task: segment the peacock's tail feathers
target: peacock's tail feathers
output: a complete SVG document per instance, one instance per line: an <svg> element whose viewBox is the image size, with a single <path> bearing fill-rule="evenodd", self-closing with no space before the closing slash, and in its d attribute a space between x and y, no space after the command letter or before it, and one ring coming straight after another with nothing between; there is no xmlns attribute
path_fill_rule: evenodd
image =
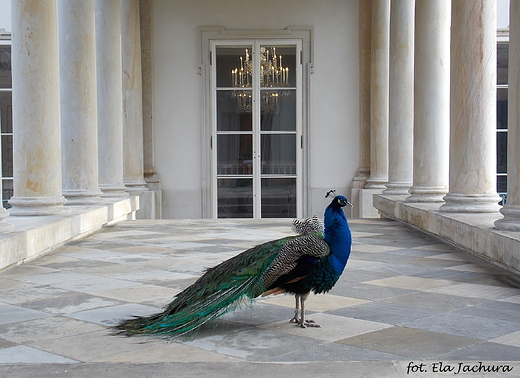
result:
<svg viewBox="0 0 520 378"><path fill-rule="evenodd" d="M208 270L192 285L177 295L171 303L160 313L145 317L137 317L123 321L115 327L117 333L132 335L154 334L158 333L179 336L198 330L204 323L219 317L258 296L266 290L263 275L284 245L295 237L289 237L258 245Z"/></svg>
<svg viewBox="0 0 520 378"><path fill-rule="evenodd" d="M193 302L185 307L174 313L168 314L167 311L147 317L139 317L127 320L115 327L122 333L128 335L159 334L176 336L180 336L195 332L204 324L225 314L236 309L241 305L251 300L244 293L254 280L250 279L241 284L230 288L224 292L216 292L206 297L204 301Z"/></svg>

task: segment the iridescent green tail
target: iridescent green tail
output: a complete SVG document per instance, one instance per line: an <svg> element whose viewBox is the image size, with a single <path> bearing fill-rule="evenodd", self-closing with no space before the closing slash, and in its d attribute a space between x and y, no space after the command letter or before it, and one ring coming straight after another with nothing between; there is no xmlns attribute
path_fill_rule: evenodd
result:
<svg viewBox="0 0 520 378"><path fill-rule="evenodd" d="M202 325L227 313L234 310L243 303L251 299L245 294L253 279L248 279L239 285L230 287L224 293L220 291L214 293L206 297L204 301L195 301L187 305L178 311L172 313L168 308L161 313L145 317L138 317L126 320L115 327L119 332L126 335L161 334L175 336L185 335L199 329Z"/></svg>
<svg viewBox="0 0 520 378"><path fill-rule="evenodd" d="M280 248L291 238L284 238L252 248L210 269L192 285L177 295L173 301L160 313L145 317L136 317L125 320L115 326L116 333L128 335L160 334L174 336L184 335L197 330L205 323L235 309L242 304L250 301L265 291L263 274L272 262Z"/></svg>

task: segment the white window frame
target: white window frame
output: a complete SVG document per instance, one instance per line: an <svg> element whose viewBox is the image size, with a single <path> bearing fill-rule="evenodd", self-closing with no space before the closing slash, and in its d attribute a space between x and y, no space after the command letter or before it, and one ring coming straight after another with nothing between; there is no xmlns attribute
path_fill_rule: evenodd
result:
<svg viewBox="0 0 520 378"><path fill-rule="evenodd" d="M252 91L254 116L252 120L253 150L253 218L257 219L261 217L261 178L274 177L270 175L261 174L261 135L270 134L295 134L296 152L296 216L301 218L302 210L302 150L301 146L302 134L302 65L300 61L302 46L301 40L279 39L258 39L260 40L216 41L211 41L211 53L215 58L217 46L231 47L236 46L251 45L253 56L259 55L260 46L296 46L296 52L296 87L287 88L296 90L296 128L295 132L279 131L262 131L260 123L260 94L262 89L259 85L259 74L258 59L253 59L254 65L254 74ZM216 97L217 90L216 65L211 64L211 103L212 115L211 119L212 137L212 202L213 214L218 215L217 170L217 153L216 142L218 134L239 134L235 132L217 132L217 120ZM294 178L294 176L275 175L276 178ZM234 90L230 88L219 88L223 90Z"/></svg>
<svg viewBox="0 0 520 378"><path fill-rule="evenodd" d="M6 33L2 32L0 35L0 46L12 46L11 35L10 33ZM3 181L9 181L13 182L15 178L11 177L3 177L3 171L0 178L0 187L2 190L1 196L2 202L7 202L10 198L3 198ZM3 150L4 147L1 142L2 136L9 135L13 136L14 130L10 133L5 133L0 131L0 146ZM12 98L12 85L11 88L0 88L0 92L7 93L11 93ZM2 171L0 166L0 172Z"/></svg>

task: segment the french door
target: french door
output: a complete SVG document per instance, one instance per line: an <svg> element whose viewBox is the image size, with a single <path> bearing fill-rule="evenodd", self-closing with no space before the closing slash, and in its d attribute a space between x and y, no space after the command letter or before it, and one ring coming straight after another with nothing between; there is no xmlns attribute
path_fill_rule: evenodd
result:
<svg viewBox="0 0 520 378"><path fill-rule="evenodd" d="M211 54L212 90L212 186L214 214L219 218L288 218L301 216L301 103L301 64L300 59L301 43L297 41L257 41L243 42L213 42Z"/></svg>

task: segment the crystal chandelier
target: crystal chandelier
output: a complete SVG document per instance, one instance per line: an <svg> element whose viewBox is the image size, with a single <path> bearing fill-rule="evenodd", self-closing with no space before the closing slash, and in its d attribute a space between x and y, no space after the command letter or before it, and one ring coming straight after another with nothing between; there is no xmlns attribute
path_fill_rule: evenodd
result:
<svg viewBox="0 0 520 378"><path fill-rule="evenodd" d="M282 60L282 55L276 55L276 47L270 48L260 47L260 88L276 88L261 91L261 111L274 114L278 112L279 101L279 97L289 95L289 91L281 89L289 86L289 67L283 67ZM251 88L253 80L253 63L248 49L245 49L244 57L240 56L240 68L236 68L231 71L232 81L233 88ZM240 113L250 113L252 110L252 91L233 90L232 97L237 99L237 111Z"/></svg>

